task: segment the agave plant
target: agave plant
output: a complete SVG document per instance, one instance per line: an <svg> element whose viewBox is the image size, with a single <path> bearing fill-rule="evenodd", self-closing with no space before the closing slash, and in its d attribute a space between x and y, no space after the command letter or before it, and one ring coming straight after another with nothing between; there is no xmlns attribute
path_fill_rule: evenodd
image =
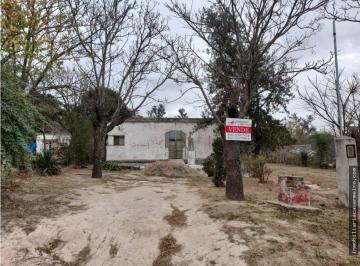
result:
<svg viewBox="0 0 360 266"><path fill-rule="evenodd" d="M39 155L36 161L36 167L40 170L42 175L57 175L61 173L61 169L60 165L58 161L52 152L53 151L47 150L46 150L41 154Z"/></svg>

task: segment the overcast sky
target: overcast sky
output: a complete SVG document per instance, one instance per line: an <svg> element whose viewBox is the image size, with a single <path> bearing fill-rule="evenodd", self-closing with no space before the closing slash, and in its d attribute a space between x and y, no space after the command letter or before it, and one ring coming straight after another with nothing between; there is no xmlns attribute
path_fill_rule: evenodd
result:
<svg viewBox="0 0 360 266"><path fill-rule="evenodd" d="M336 24L337 29L339 69L344 70L343 77L348 76L355 72L360 73L360 23L340 22ZM327 58L333 50L332 23L329 19L322 22L322 28L320 32L310 40L310 45L315 45L313 53L306 52L303 56L304 60L318 58ZM199 117L204 105L198 91L192 91L187 93L184 97L177 101L166 104L166 116L172 117L178 115L178 108L184 108L190 117ZM172 34L184 35L188 32L184 27L183 23L171 14L163 4L167 0L163 0L159 7L160 11L164 17L168 18L170 29ZM185 89L185 87L181 87L171 82L167 82L158 94L169 99L174 99L179 93L180 89ZM289 103L288 110L292 113L296 113L301 116L305 116L312 113L305 110L301 102L296 98ZM297 77L297 85L301 89L308 85L308 76L313 77L315 73L306 73ZM193 4L193 8L198 8L209 3L205 0L198 0ZM318 120L314 123L320 129L325 125ZM279 118L285 117L287 115L279 113L274 115ZM144 108L141 113L146 114L146 108Z"/></svg>

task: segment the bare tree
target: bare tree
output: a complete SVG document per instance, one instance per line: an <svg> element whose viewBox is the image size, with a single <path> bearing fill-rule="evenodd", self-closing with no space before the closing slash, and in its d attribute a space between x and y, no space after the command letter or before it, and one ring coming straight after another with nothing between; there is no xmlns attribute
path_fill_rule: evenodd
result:
<svg viewBox="0 0 360 266"><path fill-rule="evenodd" d="M163 64L163 52L168 45L162 41L162 35L168 29L166 24L150 1L137 3L132 0L68 0L69 5L73 11L74 28L80 41L83 58L78 63L81 72L88 80L91 88L86 97L93 113L94 148L92 177L97 178L102 177L102 161L104 157L104 149L107 133L130 117L134 115L138 110L170 76L173 67L168 64Z"/></svg>
<svg viewBox="0 0 360 266"><path fill-rule="evenodd" d="M324 9L324 15L326 18L335 19L338 21L344 21L360 23L360 0L346 0L338 1L332 0Z"/></svg>
<svg viewBox="0 0 360 266"><path fill-rule="evenodd" d="M42 93L47 93L53 95L61 104L62 108L68 110L79 107L81 102L81 98L84 93L88 90L90 86L88 81L77 68L63 68L55 71L52 71L53 73L44 79L37 89Z"/></svg>
<svg viewBox="0 0 360 266"><path fill-rule="evenodd" d="M300 98L305 104L309 111L313 112L317 117L326 122L335 134L340 133L340 128L337 109L337 99L335 87L335 79L334 75L327 75L320 79L310 80L309 78L310 86L303 91L298 91ZM360 127L360 80L358 76L354 74L352 77L345 81L340 85L341 89L341 95L340 99L342 111L342 118L344 131L343 134L348 135L352 126Z"/></svg>
<svg viewBox="0 0 360 266"><path fill-rule="evenodd" d="M318 1L312 0L273 1L261 0L218 0L211 2L213 6L194 12L185 4L174 1L167 5L171 12L181 19L192 32L192 37L178 39L171 44L177 68L184 81L194 84L201 92L208 107L222 129L224 121L218 117L212 103L214 91L210 90L208 84L208 72L216 73L217 78L222 80L223 87L216 89L223 92L222 104L226 110L227 117L244 118L248 112L252 99L260 94L264 95L272 93L270 87L259 87L259 75L271 69L275 79L282 76L291 80L300 73L310 70L318 71L328 63L324 60L308 62L302 65L298 64L299 52L312 48L305 45L307 40L317 32L319 27L318 19L308 17L326 4L327 0ZM226 140L225 145L226 185L226 194L229 199L238 200L244 200L244 196L238 143ZM195 47L194 43L199 40L207 46L206 51L210 56ZM223 17L226 21L226 31L213 21ZM302 29L300 33L294 34L294 30ZM220 60L221 64L213 64Z"/></svg>

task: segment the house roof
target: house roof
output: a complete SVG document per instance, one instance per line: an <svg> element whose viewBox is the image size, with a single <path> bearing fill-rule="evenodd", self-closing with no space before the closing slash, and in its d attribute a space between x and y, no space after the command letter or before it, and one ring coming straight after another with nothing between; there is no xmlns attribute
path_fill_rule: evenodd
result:
<svg viewBox="0 0 360 266"><path fill-rule="evenodd" d="M138 117L134 117L125 121L125 122L130 123L145 123L149 122L160 123L197 123L203 120L201 118L160 118Z"/></svg>

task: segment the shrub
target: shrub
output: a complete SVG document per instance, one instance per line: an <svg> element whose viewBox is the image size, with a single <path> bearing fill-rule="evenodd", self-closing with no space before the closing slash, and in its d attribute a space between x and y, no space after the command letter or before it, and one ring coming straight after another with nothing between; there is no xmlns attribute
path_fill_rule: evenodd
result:
<svg viewBox="0 0 360 266"><path fill-rule="evenodd" d="M202 165L203 165L203 169L209 177L213 177L212 181L216 187L220 187L224 186L224 182L226 175L226 171L224 165L223 150L224 142L223 144L223 139L220 137L218 137L214 139L212 144L213 152L211 155L206 158Z"/></svg>
<svg viewBox="0 0 360 266"><path fill-rule="evenodd" d="M36 168L39 170L42 175L57 175L61 173L61 168L59 163L57 159L53 154L51 150L45 150L43 153L37 156L35 163Z"/></svg>
<svg viewBox="0 0 360 266"><path fill-rule="evenodd" d="M31 163L32 157L28 150L28 145L31 141L36 131L36 125L37 121L43 119L38 111L29 101L25 93L20 88L21 83L17 76L13 74L13 66L2 65L1 68L1 119L1 160L2 178L9 173L8 168L13 167L24 170L31 171Z"/></svg>
<svg viewBox="0 0 360 266"><path fill-rule="evenodd" d="M265 156L261 155L260 155L256 157L250 156L245 156L243 159L243 165L244 163L243 169L247 172L249 173L250 177L258 178L261 183L267 182L267 180L270 174L271 174L271 170L267 167L266 168L266 163L267 161Z"/></svg>
<svg viewBox="0 0 360 266"><path fill-rule="evenodd" d="M103 167L101 167L105 170L112 171L119 171L121 170L121 166L119 165L118 164L118 163L110 161L107 161L103 163Z"/></svg>
<svg viewBox="0 0 360 266"><path fill-rule="evenodd" d="M214 161L213 154L212 154L206 158L202 164L203 165L203 169L208 176L209 177L215 176L214 175Z"/></svg>
<svg viewBox="0 0 360 266"><path fill-rule="evenodd" d="M316 154L318 158L318 164L317 166L321 168L328 168L330 163L334 160L335 156L334 147L334 142L333 137L331 134L324 132L320 132L322 133L317 133L312 135L312 137L316 151Z"/></svg>
<svg viewBox="0 0 360 266"><path fill-rule="evenodd" d="M1 171L0 169L1 177L1 183L8 181L9 174L11 170L11 165L7 158L6 157L3 150L3 147L1 147Z"/></svg>
<svg viewBox="0 0 360 266"><path fill-rule="evenodd" d="M224 147L224 142L222 138L220 137L216 137L218 138L215 138L212 144L213 151L214 165L214 176L212 180L212 181L216 187L220 187L224 186L224 181L226 177L226 171L224 165L224 159L223 155Z"/></svg>
<svg viewBox="0 0 360 266"><path fill-rule="evenodd" d="M301 157L301 162L302 166L308 167L306 166L308 166L309 156L307 152L305 151L301 151L300 155Z"/></svg>

